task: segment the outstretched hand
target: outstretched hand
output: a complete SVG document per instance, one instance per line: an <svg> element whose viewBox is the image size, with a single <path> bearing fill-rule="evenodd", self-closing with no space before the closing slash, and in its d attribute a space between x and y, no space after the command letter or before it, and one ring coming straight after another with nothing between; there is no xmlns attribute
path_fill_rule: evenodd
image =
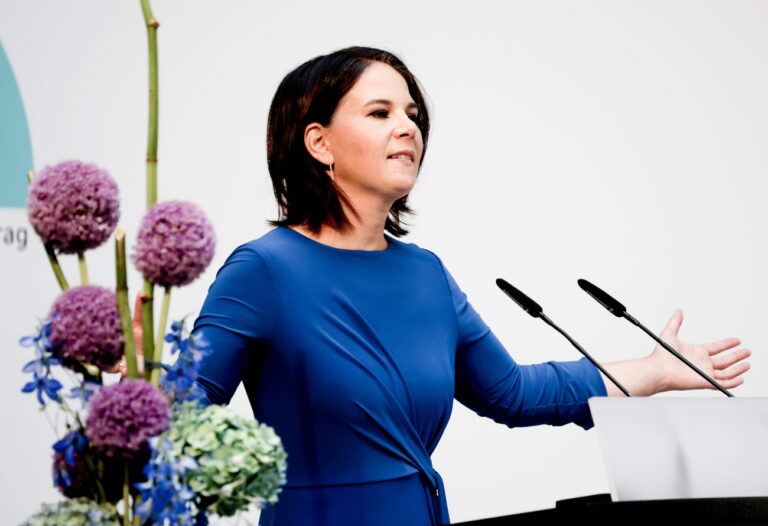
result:
<svg viewBox="0 0 768 526"><path fill-rule="evenodd" d="M732 350L741 344L740 340L733 337L702 344L691 344L680 340L678 333L683 320L683 312L678 308L658 337L664 341L723 387L729 390L744 383L743 374L750 369L750 364L744 360L751 355L751 350L744 348ZM658 367L660 382L659 391L697 389L703 388L716 389L712 385L661 346L657 345L648 358Z"/></svg>

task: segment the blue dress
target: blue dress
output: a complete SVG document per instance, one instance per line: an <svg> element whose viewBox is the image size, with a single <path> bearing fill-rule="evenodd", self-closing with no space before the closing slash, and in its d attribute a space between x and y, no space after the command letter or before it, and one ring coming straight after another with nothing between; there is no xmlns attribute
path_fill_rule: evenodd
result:
<svg viewBox="0 0 768 526"><path fill-rule="evenodd" d="M284 226L236 248L217 273L193 330L201 330L214 348L200 371L200 382L212 403L227 404L242 380L256 419L275 428L287 452L287 481L277 503L262 510L260 525L267 526L432 526L450 523L442 480L429 460L448 422L454 398L479 414L511 427L543 424L562 425L573 422L586 429L593 425L586 401L589 397L607 395L598 370L586 360L518 365L474 309L435 253L387 235L388 249L377 251L347 250L327 246Z"/></svg>

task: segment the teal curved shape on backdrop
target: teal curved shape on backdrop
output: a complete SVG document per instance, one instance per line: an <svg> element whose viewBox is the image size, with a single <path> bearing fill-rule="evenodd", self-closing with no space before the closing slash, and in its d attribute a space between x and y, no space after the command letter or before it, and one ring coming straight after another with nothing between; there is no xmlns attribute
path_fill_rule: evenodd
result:
<svg viewBox="0 0 768 526"><path fill-rule="evenodd" d="M0 207L26 207L27 183L26 173L33 169L32 150L28 125L21 96L9 61L0 42Z"/></svg>

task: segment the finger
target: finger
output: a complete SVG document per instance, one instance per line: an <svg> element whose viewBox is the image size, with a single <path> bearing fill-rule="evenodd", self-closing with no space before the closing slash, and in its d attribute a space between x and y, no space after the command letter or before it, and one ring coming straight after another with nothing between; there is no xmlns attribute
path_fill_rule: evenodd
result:
<svg viewBox="0 0 768 526"><path fill-rule="evenodd" d="M715 355L723 351L737 346L741 344L741 342L738 338L732 337L721 340L704 344L702 346L709 354L711 356Z"/></svg>
<svg viewBox="0 0 768 526"><path fill-rule="evenodd" d="M741 349L712 359L713 368L717 370L722 370L752 355L751 350L747 349Z"/></svg>
<svg viewBox="0 0 768 526"><path fill-rule="evenodd" d="M744 383L744 378L740 376L731 380L727 380L720 382L718 382L723 388L728 389L732 389L741 385ZM713 389L715 387L709 386Z"/></svg>
<svg viewBox="0 0 768 526"><path fill-rule="evenodd" d="M751 368L751 364L747 362L743 362L728 369L724 371L715 371L714 379L720 382L721 380L726 381L734 379L738 377L743 374Z"/></svg>
<svg viewBox="0 0 768 526"><path fill-rule="evenodd" d="M661 334L662 338L673 336L677 336L679 330L683 320L683 315L682 310L676 308L675 312L667 323L663 330Z"/></svg>

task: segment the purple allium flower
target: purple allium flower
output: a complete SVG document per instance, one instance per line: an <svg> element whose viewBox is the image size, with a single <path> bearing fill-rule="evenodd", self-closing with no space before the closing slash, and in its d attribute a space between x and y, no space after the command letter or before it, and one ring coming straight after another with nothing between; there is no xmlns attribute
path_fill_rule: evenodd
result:
<svg viewBox="0 0 768 526"><path fill-rule="evenodd" d="M212 259L215 245L215 235L211 224L203 212L194 204L181 201L166 201L154 205L146 214L142 220L133 257L134 263L142 275L154 283L164 286L181 286L189 283L198 277L205 269Z"/></svg>
<svg viewBox="0 0 768 526"><path fill-rule="evenodd" d="M124 379L119 383L102 388L91 400L86 423L86 434L93 448L108 457L121 457L127 459L132 459L148 449L147 440L151 437L158 435L168 429L170 422L170 410L168 402L161 392L155 386L144 380L138 379Z"/></svg>
<svg viewBox="0 0 768 526"><path fill-rule="evenodd" d="M88 285L72 288L62 293L57 299L50 312L58 314L51 325L50 339L63 365L76 369L78 361L95 365L104 370L110 369L118 363L123 353L123 339L116 294L111 290L97 286Z"/></svg>
<svg viewBox="0 0 768 526"><path fill-rule="evenodd" d="M40 170L30 185L27 207L30 222L45 244L49 242L56 251L69 254L96 247L108 239L117 224L120 215L117 183L105 171L92 164L71 160Z"/></svg>

